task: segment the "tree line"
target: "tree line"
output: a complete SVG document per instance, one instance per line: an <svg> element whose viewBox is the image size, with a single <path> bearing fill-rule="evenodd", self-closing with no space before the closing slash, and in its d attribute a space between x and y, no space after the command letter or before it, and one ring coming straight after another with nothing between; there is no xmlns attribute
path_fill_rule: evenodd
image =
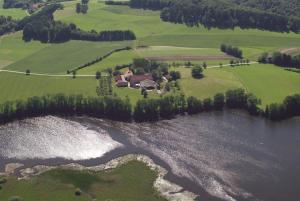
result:
<svg viewBox="0 0 300 201"><path fill-rule="evenodd" d="M8 33L14 32L16 28L18 21L13 19L9 16L10 17L0 16L0 36L1 36Z"/></svg>
<svg viewBox="0 0 300 201"><path fill-rule="evenodd" d="M160 10L171 5L172 0L130 0L129 5L130 7L135 8L139 8L155 10Z"/></svg>
<svg viewBox="0 0 300 201"><path fill-rule="evenodd" d="M76 13L81 13L86 14L88 10L88 4L89 0L81 0L81 3L77 3L76 6Z"/></svg>
<svg viewBox="0 0 300 201"><path fill-rule="evenodd" d="M76 40L99 41L112 41L135 40L136 38L135 34L129 30L122 30L105 31L97 32L95 30L89 31L84 31L79 28L74 24L66 24L62 22L54 20L53 14L57 9L61 8L61 4L52 4L45 7L39 12L30 16L28 16L23 19L18 23L17 28L19 30L23 29L23 41L39 40L43 43L56 43L65 42L71 40Z"/></svg>
<svg viewBox="0 0 300 201"><path fill-rule="evenodd" d="M26 100L8 101L0 105L0 123L6 123L18 119L48 115L61 115L65 116L76 115L87 115L92 117L113 119L111 120L128 121L135 120L136 122L153 121L172 118L179 114L189 113L190 115L215 110L223 110L224 107L230 108L247 110L252 115L262 115L271 120L281 120L300 115L300 94L286 97L282 104L270 104L263 112L259 107L261 101L252 94L246 92L242 89L228 90L225 94L221 93L216 94L213 98L208 98L201 100L192 96L187 98L183 95L174 95L164 96L158 99L145 99L139 100L133 109L128 98L122 99L115 96L87 97L80 95L67 95L63 94L49 95L38 97L31 97Z"/></svg>
<svg viewBox="0 0 300 201"><path fill-rule="evenodd" d="M161 20L174 23L185 24L192 27L202 25L208 29L212 28L233 29L237 27L244 29L255 28L263 30L282 32L290 32L290 31L298 33L300 30L300 18L293 17L289 17L285 15L279 15L275 13L268 12L247 7L243 7L223 1L212 1L200 0L198 1L190 0L131 0L129 5L134 8L140 8L156 10L161 10Z"/></svg>
<svg viewBox="0 0 300 201"><path fill-rule="evenodd" d="M274 52L271 57L268 53L263 53L258 59L260 63L270 63L274 64L278 66L285 67L289 67L296 68L300 69L300 55L294 56L279 52Z"/></svg>
<svg viewBox="0 0 300 201"><path fill-rule="evenodd" d="M229 55L239 58L243 58L243 54L242 50L237 47L234 47L230 45L222 44L221 43L220 50L223 52Z"/></svg>
<svg viewBox="0 0 300 201"><path fill-rule="evenodd" d="M28 8L30 4L39 3L43 1L41 0L4 0L3 3L2 7L5 9L12 8L20 8L24 9Z"/></svg>
<svg viewBox="0 0 300 201"><path fill-rule="evenodd" d="M73 95L58 94L54 95L47 95L45 96L28 98L26 101L20 100L13 102L6 102L0 105L0 123L5 123L9 122L13 120L48 115L60 115L64 116L79 115L86 115L99 118L106 118L116 120L127 121L131 119L131 115L132 107L128 99L124 100L117 97L110 96L102 97L85 97L81 95Z"/></svg>
<svg viewBox="0 0 300 201"><path fill-rule="evenodd" d="M129 2L127 1L115 1L109 0L104 2L106 3L104 4L109 5L118 5L125 6L129 5Z"/></svg>
<svg viewBox="0 0 300 201"><path fill-rule="evenodd" d="M275 103L271 104L265 108L265 115L268 119L275 120L281 120L294 117L295 116L300 116L300 94L296 94L291 96L286 97L282 103L281 104Z"/></svg>

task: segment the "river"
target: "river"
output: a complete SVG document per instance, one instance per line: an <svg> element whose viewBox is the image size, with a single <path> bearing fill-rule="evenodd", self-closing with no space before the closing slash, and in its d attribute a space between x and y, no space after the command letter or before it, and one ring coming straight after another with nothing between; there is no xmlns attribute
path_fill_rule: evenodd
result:
<svg viewBox="0 0 300 201"><path fill-rule="evenodd" d="M180 116L175 119L162 121L154 123L126 123L95 119L85 117L63 118L50 116L19 121L0 126L0 169L4 168L5 164L12 162L20 162L28 166L40 164L54 165L67 163L75 161L88 166L106 162L116 157L132 153L138 153L148 155L158 164L169 170L168 179L199 195L198 199L210 201L219 200L230 200L297 201L300 197L300 119L296 118L281 122L271 122L261 118L253 117L238 111L219 112L205 113L193 116Z"/></svg>

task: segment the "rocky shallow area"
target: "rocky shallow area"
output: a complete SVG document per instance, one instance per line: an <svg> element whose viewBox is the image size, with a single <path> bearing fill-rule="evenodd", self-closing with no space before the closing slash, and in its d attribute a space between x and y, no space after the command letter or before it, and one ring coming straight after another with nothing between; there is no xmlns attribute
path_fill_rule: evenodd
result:
<svg viewBox="0 0 300 201"><path fill-rule="evenodd" d="M134 160L142 162L148 166L149 168L157 173L157 178L154 183L154 188L165 198L170 201L192 201L196 199L197 195L191 192L185 190L178 185L170 182L164 179L165 175L167 174L167 170L162 167L155 164L153 160L147 156L143 155L136 155L132 154L128 155L114 159L104 164L101 164L97 166L88 167L78 164L74 163L63 165L55 166L51 166L39 165L29 168L22 168L24 164L17 163L13 163L7 164L5 168L5 172L1 173L0 171L0 176L9 176L17 172L21 175L18 179L29 179L34 176L37 176L47 171L58 168L69 170L87 171L96 172L103 171L116 168Z"/></svg>

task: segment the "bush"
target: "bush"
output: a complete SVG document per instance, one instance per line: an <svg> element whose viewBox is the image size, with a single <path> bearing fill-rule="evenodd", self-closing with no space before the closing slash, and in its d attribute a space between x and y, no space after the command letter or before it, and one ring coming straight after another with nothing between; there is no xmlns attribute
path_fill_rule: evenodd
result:
<svg viewBox="0 0 300 201"><path fill-rule="evenodd" d="M213 102L211 98L207 98L203 100L203 110L206 111L211 111L214 107Z"/></svg>
<svg viewBox="0 0 300 201"><path fill-rule="evenodd" d="M78 187L75 191L75 195L78 196L79 196L83 193L82 192Z"/></svg>
<svg viewBox="0 0 300 201"><path fill-rule="evenodd" d="M23 199L17 196L14 196L10 198L9 201L22 201Z"/></svg>
<svg viewBox="0 0 300 201"><path fill-rule="evenodd" d="M202 104L201 100L198 99L194 97L188 97L187 100L187 113L190 114L196 114L202 112L203 108L202 109Z"/></svg>
<svg viewBox="0 0 300 201"><path fill-rule="evenodd" d="M213 104L215 109L218 110L222 110L225 105L225 97L223 93L219 93L214 96L214 100Z"/></svg>
<svg viewBox="0 0 300 201"><path fill-rule="evenodd" d="M5 178L0 178L0 184L5 184L7 181Z"/></svg>
<svg viewBox="0 0 300 201"><path fill-rule="evenodd" d="M193 67L191 73L192 73L192 77L196 78L197 79L203 78L203 69L200 65L196 65L198 66Z"/></svg>

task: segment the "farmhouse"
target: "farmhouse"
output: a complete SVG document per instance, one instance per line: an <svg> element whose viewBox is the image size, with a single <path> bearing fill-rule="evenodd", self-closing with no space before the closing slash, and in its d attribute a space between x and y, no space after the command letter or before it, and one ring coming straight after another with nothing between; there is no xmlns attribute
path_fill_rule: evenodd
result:
<svg viewBox="0 0 300 201"><path fill-rule="evenodd" d="M130 87L136 88L140 87L140 83L143 81L148 80L153 81L153 78L151 74L146 74L142 75L134 75L130 77Z"/></svg>
<svg viewBox="0 0 300 201"><path fill-rule="evenodd" d="M152 80L147 79L140 82L140 87L143 89L148 90L152 90L157 88L157 84L156 82Z"/></svg>
<svg viewBox="0 0 300 201"><path fill-rule="evenodd" d="M118 77L117 75L115 79L116 83L116 86L119 87L127 87L128 86L128 82L126 80L124 75L118 75Z"/></svg>

